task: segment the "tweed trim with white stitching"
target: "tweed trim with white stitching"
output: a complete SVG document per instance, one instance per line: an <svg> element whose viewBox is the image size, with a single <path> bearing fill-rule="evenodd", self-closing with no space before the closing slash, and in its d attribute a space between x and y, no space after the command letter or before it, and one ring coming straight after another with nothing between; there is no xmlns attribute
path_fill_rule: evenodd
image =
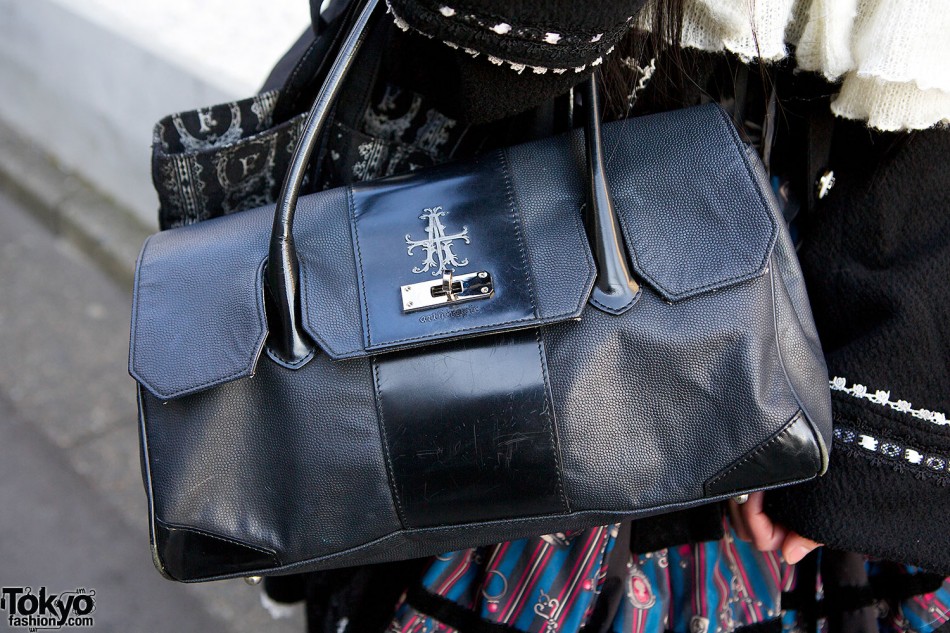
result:
<svg viewBox="0 0 950 633"><path fill-rule="evenodd" d="M829 382L830 390L845 393L855 398L866 400L879 405L888 407L896 411L908 414L916 418L924 420L940 426L950 425L950 421L944 413L921 408L916 410L911 403L905 400L892 401L890 391L876 390L872 393L866 386L856 383L851 387L847 387L847 379L835 376Z"/></svg>
<svg viewBox="0 0 950 633"><path fill-rule="evenodd" d="M889 462L899 467L909 467L924 474L946 477L950 477L950 456L925 450L894 439L872 435L839 424L834 430L834 438L836 443L865 457Z"/></svg>
<svg viewBox="0 0 950 633"><path fill-rule="evenodd" d="M494 65L505 66L520 74L529 68L534 74L545 74L549 72L556 74L562 74L570 70L576 73L581 73L586 69L595 67L603 63L605 56L610 54L615 50L616 46L611 46L608 50L587 64L569 68L560 68L523 64L485 53L486 59ZM387 10L393 17L395 25L404 32L410 30L433 40L433 36L412 26L404 19L398 15L392 6L390 0L386 0ZM447 40L443 40L444 44L453 49L460 50L474 58L482 54L482 51L463 46ZM511 25L504 23L499 23L486 28L498 35L509 35L512 31ZM537 41L553 45L562 41L562 35L554 32L546 32L543 38L539 37ZM457 15L454 9L443 5L439 10L443 16L449 18ZM599 41L604 34L600 33L595 35L590 39L591 43ZM632 24L634 15L627 19L627 23Z"/></svg>

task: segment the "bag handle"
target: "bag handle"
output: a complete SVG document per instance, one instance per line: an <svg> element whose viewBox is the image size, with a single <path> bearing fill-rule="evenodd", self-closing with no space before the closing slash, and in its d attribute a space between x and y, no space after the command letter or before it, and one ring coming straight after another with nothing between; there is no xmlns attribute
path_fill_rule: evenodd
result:
<svg viewBox="0 0 950 633"><path fill-rule="evenodd" d="M292 229L294 216L304 176L320 132L327 120L333 103L341 88L343 81L368 33L367 25L379 0L367 0L328 73L326 79L315 100L293 155L275 212L268 257L267 276L268 285L277 313L279 324L269 324L270 332L269 348L273 356L291 366L301 366L312 356L315 346L302 329L299 284L299 269Z"/></svg>
<svg viewBox="0 0 950 633"><path fill-rule="evenodd" d="M634 305L640 296L640 287L630 273L627 255L607 180L601 128L599 79L601 71L597 70L585 84L582 92L587 112L585 119L585 141L588 178L588 211L586 224L591 248L597 268L597 276L590 300L594 306L608 313L616 315L624 313Z"/></svg>
<svg viewBox="0 0 950 633"><path fill-rule="evenodd" d="M368 32L367 27L379 0L366 0L329 71L312 107L291 161L276 208L269 249L267 272L267 283L276 311L277 323L269 323L268 351L272 357L291 368L300 367L312 357L316 346L302 328L300 303L299 268L292 228L298 199L309 161L334 102ZM588 181L587 228L598 271L597 280L591 296L591 303L605 312L618 315L631 307L639 296L639 286L631 276L627 264L627 257L607 184L601 136L598 76L594 75L586 84L583 93L587 108L585 127L587 164L590 177Z"/></svg>

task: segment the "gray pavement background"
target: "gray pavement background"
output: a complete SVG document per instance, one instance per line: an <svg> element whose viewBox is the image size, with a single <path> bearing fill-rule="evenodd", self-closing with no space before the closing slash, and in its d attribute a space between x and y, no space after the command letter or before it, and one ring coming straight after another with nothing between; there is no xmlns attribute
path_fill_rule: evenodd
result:
<svg viewBox="0 0 950 633"><path fill-rule="evenodd" d="M96 630L159 632L168 631L303 632L302 610L297 608L290 619L274 620L260 604L260 590L239 580L185 586L162 579L152 566L148 546L145 498L140 477L133 382L126 372L130 296L127 284L119 285L98 266L71 241L53 233L0 187L0 586L45 585L52 593L83 587L97 590Z"/></svg>

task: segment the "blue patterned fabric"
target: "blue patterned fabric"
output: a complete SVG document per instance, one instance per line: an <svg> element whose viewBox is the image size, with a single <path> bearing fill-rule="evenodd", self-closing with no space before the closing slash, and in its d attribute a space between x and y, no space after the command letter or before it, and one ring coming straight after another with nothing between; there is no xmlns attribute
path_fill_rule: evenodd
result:
<svg viewBox="0 0 950 633"><path fill-rule="evenodd" d="M744 626L780 621L783 632L808 630L799 613L782 609L782 593L793 591L799 580L796 567L785 564L779 552L759 552L752 544L740 540L726 522L725 539L630 555L627 561L620 606L610 628L611 633L727 633ZM507 625L513 630L534 633L571 633L580 631L588 620L606 578L607 561L617 539L617 524L568 534L556 534L445 554L432 559L421 583L425 589L479 615L482 621ZM950 619L950 578L938 591L877 607L880 633L931 633ZM454 633L455 629L417 610L403 599L390 626L391 633ZM867 561L869 578L885 573L893 573L894 565ZM815 585L816 597L822 596L819 578ZM826 630L825 621L818 621L818 631ZM907 575L919 572L915 568L905 567Z"/></svg>

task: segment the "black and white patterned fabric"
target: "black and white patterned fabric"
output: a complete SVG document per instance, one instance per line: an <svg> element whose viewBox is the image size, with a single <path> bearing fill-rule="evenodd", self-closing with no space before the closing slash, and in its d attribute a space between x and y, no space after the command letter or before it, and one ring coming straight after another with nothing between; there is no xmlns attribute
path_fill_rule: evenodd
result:
<svg viewBox="0 0 950 633"><path fill-rule="evenodd" d="M248 99L170 115L156 124L153 137L152 177L160 200L159 225L164 229L190 224L213 217L273 203L279 193L282 175L287 170L294 147L305 118L303 114L272 128L272 116L279 92L270 91Z"/></svg>
<svg viewBox="0 0 950 633"><path fill-rule="evenodd" d="M276 126L270 119L280 91L273 90L248 99L166 116L155 126L153 146L153 180L160 199L159 223L162 230L248 209L275 203L307 114L300 114ZM380 84L352 125L341 118L335 119L325 140L322 158L318 158L318 190L410 171L445 162L467 129L433 107L424 96L386 83Z"/></svg>

